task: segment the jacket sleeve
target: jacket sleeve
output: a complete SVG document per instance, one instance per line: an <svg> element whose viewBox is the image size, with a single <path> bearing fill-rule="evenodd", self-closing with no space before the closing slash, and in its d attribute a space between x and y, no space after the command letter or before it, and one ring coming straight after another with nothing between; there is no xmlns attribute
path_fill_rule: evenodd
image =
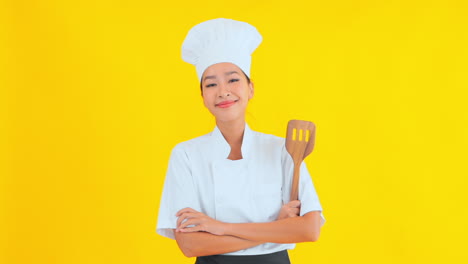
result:
<svg viewBox="0 0 468 264"><path fill-rule="evenodd" d="M176 223L177 219L176 214L178 210L188 207L200 211L198 199L196 193L190 165L189 158L185 150L178 144L172 151L169 162L161 198L158 217L156 232L161 235L173 239L175 239L173 232L176 227Z"/></svg>

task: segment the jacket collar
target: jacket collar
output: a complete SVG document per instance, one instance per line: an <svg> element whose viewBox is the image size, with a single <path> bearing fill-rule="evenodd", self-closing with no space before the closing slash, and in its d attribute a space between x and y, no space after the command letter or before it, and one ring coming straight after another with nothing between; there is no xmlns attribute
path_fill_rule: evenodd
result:
<svg viewBox="0 0 468 264"><path fill-rule="evenodd" d="M212 130L211 136L213 139L213 147L212 152L214 155L213 159L226 159L229 155L231 150L230 146L226 140L217 126L216 125L213 131ZM253 139L253 132L250 128L246 122L245 127L241 149L243 160L249 157L251 147Z"/></svg>

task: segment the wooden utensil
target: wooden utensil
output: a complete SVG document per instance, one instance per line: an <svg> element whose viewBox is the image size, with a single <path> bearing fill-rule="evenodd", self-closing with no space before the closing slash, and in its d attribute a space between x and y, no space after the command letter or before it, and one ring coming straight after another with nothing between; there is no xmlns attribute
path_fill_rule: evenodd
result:
<svg viewBox="0 0 468 264"><path fill-rule="evenodd" d="M298 192L299 178L300 166L302 162L312 151L314 147L315 141L315 132L316 128L314 123L308 121L298 120L290 120L287 127L286 144L286 148L288 152L291 156L293 160L294 164L294 171L292 187L291 192L290 201L297 200L298 198Z"/></svg>

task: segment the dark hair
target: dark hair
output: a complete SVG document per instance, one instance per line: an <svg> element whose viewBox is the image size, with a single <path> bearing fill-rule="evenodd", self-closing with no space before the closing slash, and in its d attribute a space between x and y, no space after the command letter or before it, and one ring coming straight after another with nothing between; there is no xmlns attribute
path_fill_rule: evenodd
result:
<svg viewBox="0 0 468 264"><path fill-rule="evenodd" d="M247 83L249 83L249 85L251 81L249 77L246 75L244 71L242 71L242 72L246 78L247 79ZM200 89L202 96L203 94L203 92L202 81L200 81Z"/></svg>

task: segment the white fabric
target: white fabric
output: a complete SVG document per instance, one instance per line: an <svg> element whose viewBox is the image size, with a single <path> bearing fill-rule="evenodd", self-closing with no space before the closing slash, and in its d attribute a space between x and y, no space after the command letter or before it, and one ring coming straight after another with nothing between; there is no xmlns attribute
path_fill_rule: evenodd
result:
<svg viewBox="0 0 468 264"><path fill-rule="evenodd" d="M173 231L176 227L176 211L186 207L190 207L220 221L234 223L259 222L268 222L275 221L283 203L289 202L293 171L293 164L292 159L285 149L284 138L252 131L246 123L242 148L243 159L234 161L227 159L230 152L230 147L217 127L209 134L181 143L174 147L171 155L164 185L156 230L158 234L174 239ZM323 211L311 178L304 162L300 171L299 198L301 205L300 216L312 211ZM265 254L279 251L285 249L293 249L296 244L284 244L266 243L255 247L226 254L227 255L244 255ZM321 212L321 226L326 221Z"/></svg>
<svg viewBox="0 0 468 264"><path fill-rule="evenodd" d="M234 64L243 70L246 75L250 77L251 55L261 42L262 37L255 27L245 22L222 18L219 18L206 21L196 25L189 31L182 45L182 59L187 62L196 66L197 74L200 81L204 71L210 66L217 63L225 62L229 62Z"/></svg>

